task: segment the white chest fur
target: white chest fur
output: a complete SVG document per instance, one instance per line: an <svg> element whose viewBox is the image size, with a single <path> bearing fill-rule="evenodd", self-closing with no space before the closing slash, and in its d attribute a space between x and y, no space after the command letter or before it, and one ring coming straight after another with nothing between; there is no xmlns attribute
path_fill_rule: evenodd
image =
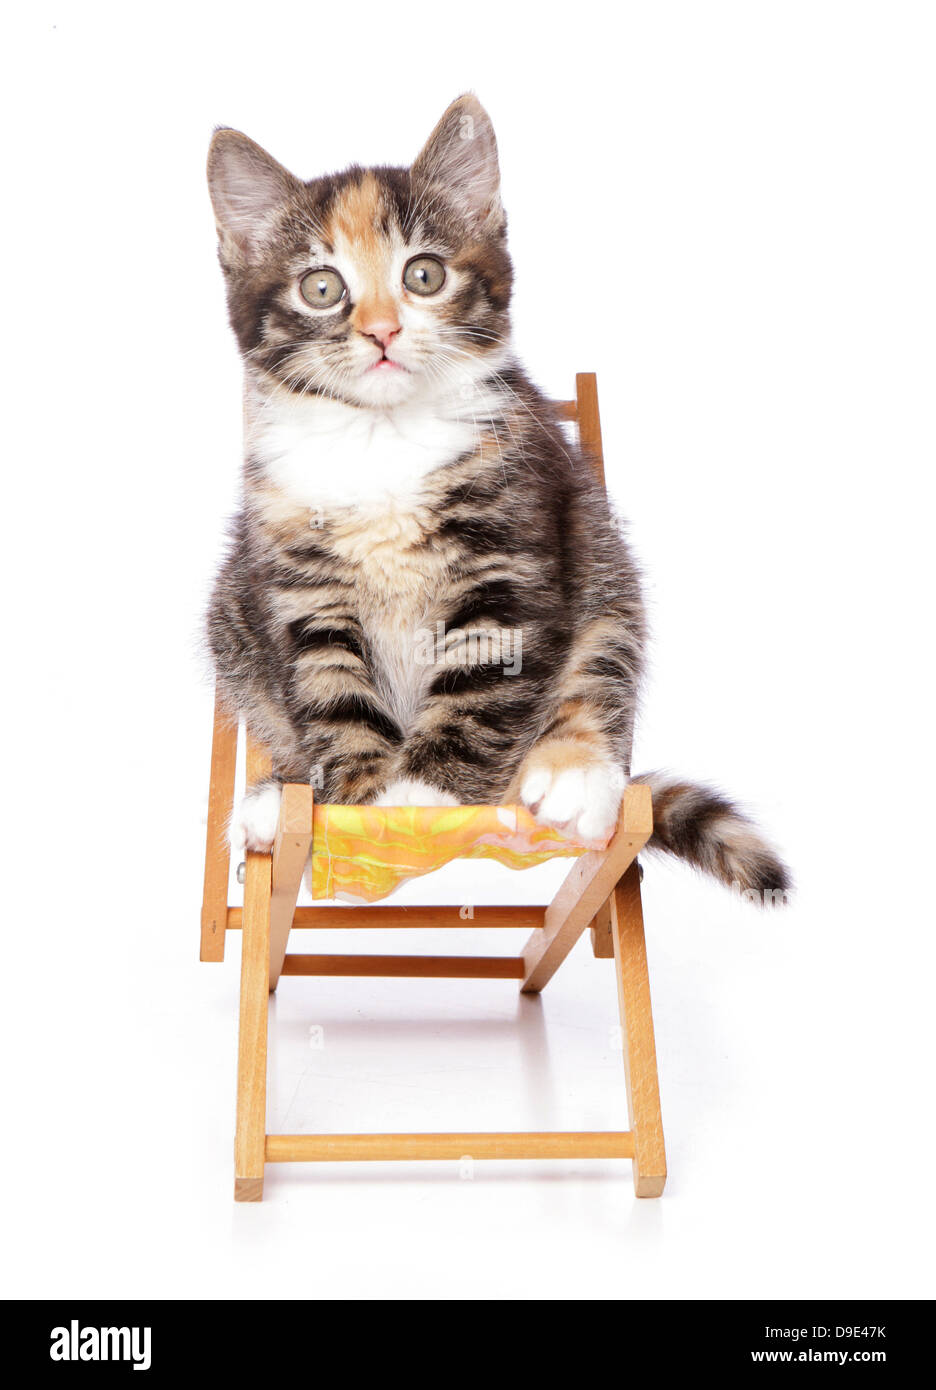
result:
<svg viewBox="0 0 936 1390"><path fill-rule="evenodd" d="M404 512L416 503L423 480L433 471L475 447L478 433L473 417L441 412L438 402L401 405L386 411L363 409L324 399L290 401L279 398L262 403L247 431L251 454L263 463L268 480L294 504L327 514L353 507L358 513Z"/></svg>

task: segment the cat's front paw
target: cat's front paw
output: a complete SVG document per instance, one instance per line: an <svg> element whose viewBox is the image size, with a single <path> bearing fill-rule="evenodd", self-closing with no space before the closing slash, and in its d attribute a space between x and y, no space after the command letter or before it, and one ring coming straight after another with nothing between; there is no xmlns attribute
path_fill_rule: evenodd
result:
<svg viewBox="0 0 936 1390"><path fill-rule="evenodd" d="M460 804L454 796L420 781L409 779L400 779L390 784L378 797L373 804L380 807L397 806L417 806L424 807L447 806L456 806Z"/></svg>
<svg viewBox="0 0 936 1390"><path fill-rule="evenodd" d="M535 749L527 759L520 786L520 799L540 823L559 829L583 843L603 847L614 832L627 779L621 767L606 760L571 761L561 750L545 750L539 755Z"/></svg>
<svg viewBox="0 0 936 1390"><path fill-rule="evenodd" d="M231 821L230 836L232 847L239 852L245 849L260 852L267 852L272 848L277 832L282 794L280 783L267 782L248 789Z"/></svg>

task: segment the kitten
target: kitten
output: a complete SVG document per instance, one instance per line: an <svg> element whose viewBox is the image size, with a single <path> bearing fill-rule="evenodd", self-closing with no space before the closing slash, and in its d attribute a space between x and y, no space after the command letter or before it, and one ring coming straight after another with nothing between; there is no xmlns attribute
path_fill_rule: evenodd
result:
<svg viewBox="0 0 936 1390"><path fill-rule="evenodd" d="M282 780L312 781L325 802L432 805L523 803L539 820L593 844L604 844L614 829L627 776L645 641L645 620L638 573L589 464L563 434L552 406L527 379L510 346L511 276L493 128L478 100L468 94L450 105L411 168L359 168L302 183L239 131L218 129L211 144L208 172L232 323L245 363L246 441L243 502L209 610L209 638L223 700L271 750L275 778L249 791L235 820L243 844L265 850L275 836ZM767 899L787 890L788 871L751 825L721 794L655 774L643 777L653 788L655 829L652 845Z"/></svg>

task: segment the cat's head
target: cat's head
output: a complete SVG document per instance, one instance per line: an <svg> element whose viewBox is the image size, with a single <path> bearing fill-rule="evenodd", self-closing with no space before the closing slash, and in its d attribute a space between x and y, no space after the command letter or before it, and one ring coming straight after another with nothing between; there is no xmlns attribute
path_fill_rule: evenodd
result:
<svg viewBox="0 0 936 1390"><path fill-rule="evenodd" d="M512 272L506 244L495 137L488 115L472 95L462 96L448 108L411 168L359 168L302 183L245 135L230 129L217 130L209 152L208 180L217 223L232 325L247 363L298 394L327 395L364 407L387 407L420 397L464 397L506 358Z"/></svg>

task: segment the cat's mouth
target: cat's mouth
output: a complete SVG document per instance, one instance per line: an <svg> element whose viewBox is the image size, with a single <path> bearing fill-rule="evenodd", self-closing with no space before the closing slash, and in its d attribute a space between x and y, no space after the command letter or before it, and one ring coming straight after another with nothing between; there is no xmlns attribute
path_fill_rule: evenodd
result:
<svg viewBox="0 0 936 1390"><path fill-rule="evenodd" d="M404 372L409 370L400 363L390 358L385 354L365 370L368 373L381 373Z"/></svg>

